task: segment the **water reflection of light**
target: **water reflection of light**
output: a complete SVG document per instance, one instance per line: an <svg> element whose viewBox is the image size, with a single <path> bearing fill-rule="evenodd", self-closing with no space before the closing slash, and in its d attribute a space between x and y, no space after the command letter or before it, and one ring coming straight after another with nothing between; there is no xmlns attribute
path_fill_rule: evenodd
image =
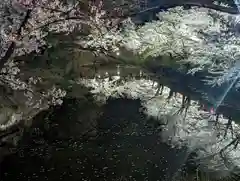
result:
<svg viewBox="0 0 240 181"><path fill-rule="evenodd" d="M240 76L240 74L239 72L232 82L227 88L224 92L222 96L221 95L219 102L218 100L215 106L215 110L217 110L224 100L229 92L233 86L237 81Z"/></svg>
<svg viewBox="0 0 240 181"><path fill-rule="evenodd" d="M234 2L237 7L239 12L240 12L240 0L234 0Z"/></svg>

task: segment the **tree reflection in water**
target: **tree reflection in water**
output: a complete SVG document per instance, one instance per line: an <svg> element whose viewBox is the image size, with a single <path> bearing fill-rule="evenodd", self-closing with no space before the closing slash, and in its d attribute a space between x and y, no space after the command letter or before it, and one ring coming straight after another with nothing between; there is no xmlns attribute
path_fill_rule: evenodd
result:
<svg viewBox="0 0 240 181"><path fill-rule="evenodd" d="M2 164L2 181L9 180L82 180L117 180L120 178L128 180L170 180L174 174L179 168L179 164L182 160L185 154L184 149L179 150L171 148L162 142L155 128L146 123L146 118L144 114L140 112L141 108L140 100L119 99L115 100L109 100L107 104L102 108L103 113L98 120L98 136L90 140L88 139L83 140L79 138L80 132L78 133L74 130L77 126L72 123L76 120L76 113L80 114L81 108L86 110L91 108L92 104L83 104L78 106L79 110L70 110L69 107L77 107L75 101L69 101L63 105L68 108L55 110L51 118L53 122L49 131L47 132L42 124L37 127L39 134L34 138L35 142L28 139L24 139L17 154L12 155L6 158ZM39 121L44 120L44 115L38 117ZM72 124L75 126L67 126L67 124ZM63 135L68 136L68 139L63 137Z"/></svg>

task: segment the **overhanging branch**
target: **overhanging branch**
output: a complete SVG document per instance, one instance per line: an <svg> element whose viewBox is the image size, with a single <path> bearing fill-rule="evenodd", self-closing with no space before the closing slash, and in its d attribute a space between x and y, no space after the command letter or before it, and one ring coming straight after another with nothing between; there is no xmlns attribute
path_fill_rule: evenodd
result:
<svg viewBox="0 0 240 181"><path fill-rule="evenodd" d="M0 69L2 69L4 65L12 55L14 52L15 46L16 48L16 43L13 41L12 41L5 54L0 60ZM22 29L24 28L27 23L29 18L30 18L30 15L32 11L31 9L28 9L24 18L20 25L20 26L17 31L16 34L17 36L21 36Z"/></svg>
<svg viewBox="0 0 240 181"><path fill-rule="evenodd" d="M185 1L179 1L172 3L170 2L156 6L149 8L146 9L141 11L135 12L128 14L127 14L120 16L110 16L106 15L107 18L123 18L132 17L149 12L151 12L151 11L155 13L161 10L164 10L172 8L179 6L201 7L206 8L212 9L218 11L227 13L232 14L239 14L239 12L237 8L221 6L222 5L217 5L210 2L206 3L202 3L197 1L193 1L189 2Z"/></svg>

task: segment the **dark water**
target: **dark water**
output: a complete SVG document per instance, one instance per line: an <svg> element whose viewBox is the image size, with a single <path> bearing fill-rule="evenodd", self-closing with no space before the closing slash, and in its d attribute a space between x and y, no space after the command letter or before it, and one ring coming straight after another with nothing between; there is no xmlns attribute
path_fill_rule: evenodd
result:
<svg viewBox="0 0 240 181"><path fill-rule="evenodd" d="M184 149L180 150L172 149L168 145L161 143L161 139L153 127L146 123L146 118L139 110L141 107L139 100L117 99L119 100L110 100L107 105L102 108L84 102L77 105L75 101L66 101L64 106L53 111L50 124L46 119L47 113L42 114L36 118L40 123L34 126L26 135L20 145L17 153L7 157L5 159L1 165L1 181L19 180L22 181L65 180L69 181L92 180L149 180L153 181L162 180L170 180L179 168L186 154ZM90 109L102 116L97 119L97 134L91 134L83 137L83 126L87 129L86 122L91 122L91 115L93 115L93 111L88 112ZM79 115L81 119L86 119L84 123L75 123L79 121Z"/></svg>

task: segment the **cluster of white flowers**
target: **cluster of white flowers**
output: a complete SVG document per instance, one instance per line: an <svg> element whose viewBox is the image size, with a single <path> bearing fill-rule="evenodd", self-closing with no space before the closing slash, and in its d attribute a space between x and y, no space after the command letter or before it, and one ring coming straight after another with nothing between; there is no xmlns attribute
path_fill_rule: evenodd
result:
<svg viewBox="0 0 240 181"><path fill-rule="evenodd" d="M85 47L89 47L94 49L98 52L105 53L112 52L116 52L116 54L119 50L119 45L122 39L122 36L119 30L117 30L117 25L118 19L109 19L105 18L106 16L106 11L102 9L103 7L102 1L100 1L100 5L96 6L97 5L91 5L91 7L90 12L94 15L90 16L91 33L87 36L86 40L82 42L83 46Z"/></svg>
<svg viewBox="0 0 240 181"><path fill-rule="evenodd" d="M219 152L230 143L233 139L230 131L228 131L226 137L223 136L226 130L226 123L229 121L222 116L219 119L219 127L215 127L214 124L215 117L210 113L200 109L200 104L196 101L192 101L186 115L177 113L181 107L182 95L178 93L169 100L167 101L170 89L165 86L162 95L155 96L157 89L156 84L150 80L143 79L137 80L124 81L120 84L116 84L116 81L120 79L117 75L116 78L111 80L107 79L102 80L94 79L81 79L79 83L91 88L91 92L95 95L96 100L105 102L110 97L120 97L123 95L133 99L141 98L144 108L146 114L159 120L167 124L161 134L161 139L162 139L176 147L187 144L189 148L189 152L200 149L205 151L199 151L199 156L197 160L200 161L201 167L205 171L218 171L218 169L222 169L223 176L227 176L235 166L240 164L239 157L240 153L239 149L233 149L233 145L224 151L224 156L232 165L231 167L225 165L223 158L219 156ZM232 122L234 136L235 138L240 130L239 125ZM225 170L227 174L225 175Z"/></svg>
<svg viewBox="0 0 240 181"><path fill-rule="evenodd" d="M66 95L66 91L63 90L59 88L58 90L55 86L50 90L48 91L46 96L47 96L49 100L49 104L52 105L61 105L63 101L62 102L62 97L63 99Z"/></svg>
<svg viewBox="0 0 240 181"><path fill-rule="evenodd" d="M36 84L40 82L42 82L42 78L40 77L30 77L28 80L28 84Z"/></svg>
<svg viewBox="0 0 240 181"><path fill-rule="evenodd" d="M12 61L9 61L6 65L5 63L6 66L2 69L1 69L0 73L5 74L17 75L20 71L20 69L18 68L16 63L11 60Z"/></svg>
<svg viewBox="0 0 240 181"><path fill-rule="evenodd" d="M229 4L222 2L218 1L214 1L213 4L218 5L225 7L230 7Z"/></svg>
<svg viewBox="0 0 240 181"><path fill-rule="evenodd" d="M42 82L42 78L34 76L28 78L26 82L22 80L19 74L20 70L18 67L17 63L11 60L7 62L3 68L0 73L0 82L3 86L7 86L11 88L13 92L11 96L11 101L19 108L18 112L13 112L13 116L8 118L7 119L6 123L0 125L0 130L4 130L17 123L22 119L26 120L32 118L32 114L30 110L41 110L46 107L50 105L58 105L62 103L62 99L66 94L65 90L57 89L54 85L52 88L44 90L44 92L39 92L35 90ZM4 96L6 95L1 95Z"/></svg>
<svg viewBox="0 0 240 181"><path fill-rule="evenodd" d="M42 92L39 96L38 94L30 91L25 91L24 95L28 99L26 103L29 106L35 109L40 109L42 105L60 105L63 103L63 99L66 95L66 91L59 88L58 90L54 85L51 89L47 89L46 92Z"/></svg>
<svg viewBox="0 0 240 181"><path fill-rule="evenodd" d="M7 122L4 124L0 124L0 131L3 131L7 129L13 125L18 123L22 118L23 114L22 116L22 113L12 113L8 118Z"/></svg>
<svg viewBox="0 0 240 181"><path fill-rule="evenodd" d="M31 53L32 51L39 52L41 46L51 46L45 40L49 33L49 32L56 33L61 33L68 34L74 32L86 31L86 27L90 28L90 35L84 39L87 41L80 41L81 45L97 49L103 48L106 51L118 51L118 44L121 37L120 36L116 25L118 22L117 18L107 18L106 12L103 8L103 1L99 1L97 5L94 4L84 5L85 2L64 2L60 0L40 0L36 1L30 0L3 0L0 4L0 17L1 15L0 23L1 27L0 40L0 57L4 57L9 47L14 49L13 55L18 56Z"/></svg>
<svg viewBox="0 0 240 181"><path fill-rule="evenodd" d="M12 60L9 60L6 64L5 62L5 66L0 72L0 80L1 84L10 86L13 90L23 90L28 89L28 85L18 77L20 70L18 67L17 63Z"/></svg>
<svg viewBox="0 0 240 181"><path fill-rule="evenodd" d="M211 80L210 84L219 79L223 80L222 75L225 75L224 79L232 77L230 76L225 76L229 73L228 70L231 69L240 58L240 49L239 32L235 31L238 24L236 20L237 15L232 15L204 8L192 8L187 10L180 7L176 7L160 13L158 14L159 20L148 23L139 28L132 29L126 31L123 41L123 45L128 49L140 54L145 58L150 57L157 57L163 55L169 55L169 54L177 60L176 63L180 66L189 63L192 67L188 72L193 74L198 71L207 71L214 74L218 73L219 77L214 76L214 80Z"/></svg>

